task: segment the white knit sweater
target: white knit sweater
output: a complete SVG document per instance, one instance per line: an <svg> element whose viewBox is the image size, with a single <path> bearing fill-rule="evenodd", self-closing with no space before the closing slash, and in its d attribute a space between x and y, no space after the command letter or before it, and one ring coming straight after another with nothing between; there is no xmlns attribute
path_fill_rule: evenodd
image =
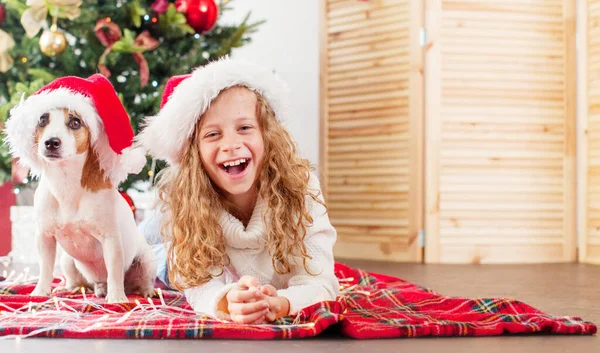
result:
<svg viewBox="0 0 600 353"><path fill-rule="evenodd" d="M242 223L229 213L222 211L220 222L226 241L226 251L231 261L222 274L203 285L187 289L184 292L187 300L195 311L226 320L230 318L228 314L219 310L217 306L220 301L242 276L247 275L254 277L263 284L271 284L276 288L279 296L287 297L290 304L290 315L296 314L300 310L317 302L336 299L339 289L339 284L334 272L333 248L337 235L335 228L331 225L325 208L307 196L307 202L314 223L307 230L305 241L306 248L313 260L308 260L308 268L313 275L307 273L299 257L292 261L293 268L290 274L281 275L275 272L266 244L266 231L262 216L267 210L266 202L259 198L249 222L245 230ZM311 174L309 188L315 195L321 191L317 177Z"/></svg>

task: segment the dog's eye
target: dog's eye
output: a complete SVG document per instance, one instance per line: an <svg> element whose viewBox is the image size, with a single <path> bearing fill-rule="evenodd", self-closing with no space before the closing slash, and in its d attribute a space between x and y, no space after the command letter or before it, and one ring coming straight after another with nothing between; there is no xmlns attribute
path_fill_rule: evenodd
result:
<svg viewBox="0 0 600 353"><path fill-rule="evenodd" d="M49 115L50 114L46 113L39 118L39 122L38 123L39 127L44 127L48 125L49 121Z"/></svg>
<svg viewBox="0 0 600 353"><path fill-rule="evenodd" d="M76 130L80 128L82 124L81 125L81 120L75 117L73 117L69 120L69 124L68 124L71 129Z"/></svg>

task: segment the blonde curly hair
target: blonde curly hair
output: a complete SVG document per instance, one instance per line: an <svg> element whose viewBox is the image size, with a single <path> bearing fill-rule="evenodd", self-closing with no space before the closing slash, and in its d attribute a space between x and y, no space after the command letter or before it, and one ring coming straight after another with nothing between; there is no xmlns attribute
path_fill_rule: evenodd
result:
<svg viewBox="0 0 600 353"><path fill-rule="evenodd" d="M219 221L219 213L223 210L232 211L221 196L220 191L209 177L202 163L199 144L201 118L183 151L179 167L168 166L156 177L162 211L165 215L161 231L168 245L167 257L169 278L172 285L181 290L206 283L212 278L221 274L230 261L225 250L225 239ZM288 273L292 270L291 255L302 256L304 267L308 273L307 261L310 257L304 244L307 228L313 221L306 204L307 196L325 206L318 197L309 191L310 165L307 159L299 157L296 146L290 134L277 120L275 114L263 96L251 90L256 96L256 107L257 117L264 144L265 152L262 164L259 168L258 179L256 184L258 195L266 201L270 212L263 216L263 222L267 223L265 216L269 216L267 240L274 270L280 274Z"/></svg>

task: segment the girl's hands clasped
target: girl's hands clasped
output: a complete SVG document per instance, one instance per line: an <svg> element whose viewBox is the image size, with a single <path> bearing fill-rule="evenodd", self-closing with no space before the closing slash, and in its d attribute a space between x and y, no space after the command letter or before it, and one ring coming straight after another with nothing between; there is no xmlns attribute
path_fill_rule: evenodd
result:
<svg viewBox="0 0 600 353"><path fill-rule="evenodd" d="M289 314L289 301L285 298L277 295L276 289L271 285L262 285L256 278L249 276L243 276L234 288L229 291L220 304L221 310L229 312L232 321L244 324L258 324L270 322Z"/></svg>

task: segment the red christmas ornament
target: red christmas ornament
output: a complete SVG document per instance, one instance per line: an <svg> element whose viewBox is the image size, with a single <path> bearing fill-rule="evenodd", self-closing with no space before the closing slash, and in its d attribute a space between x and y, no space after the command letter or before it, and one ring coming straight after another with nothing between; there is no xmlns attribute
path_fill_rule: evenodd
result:
<svg viewBox="0 0 600 353"><path fill-rule="evenodd" d="M6 9L4 5L0 4L0 24L1 26L4 22L6 17Z"/></svg>
<svg viewBox="0 0 600 353"><path fill-rule="evenodd" d="M132 199L125 191L119 191L119 192L124 199L126 200L129 205L131 209L135 216L135 214L136 208Z"/></svg>
<svg viewBox="0 0 600 353"><path fill-rule="evenodd" d="M216 24L219 12L219 8L215 0L176 0L175 4L178 12L184 13L187 20L187 24L193 28L196 32L201 34L210 31Z"/></svg>

